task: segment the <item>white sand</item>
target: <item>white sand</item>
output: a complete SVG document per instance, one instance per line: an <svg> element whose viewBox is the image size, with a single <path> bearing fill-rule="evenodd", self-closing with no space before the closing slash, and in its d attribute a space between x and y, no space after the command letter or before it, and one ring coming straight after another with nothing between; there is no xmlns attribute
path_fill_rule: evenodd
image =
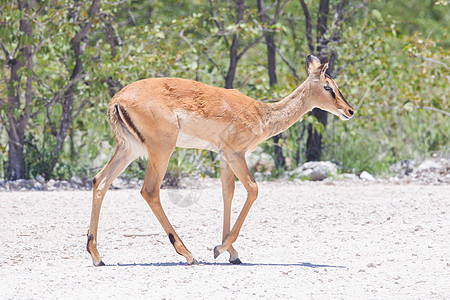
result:
<svg viewBox="0 0 450 300"><path fill-rule="evenodd" d="M109 190L104 202L99 225L99 250L106 267L93 267L85 247L90 215L91 193L82 191L32 192L0 192L0 299L85 298L137 298L198 299L207 298L228 299L258 297L268 298L361 299L450 299L450 186L434 186L373 184L343 182L330 184L281 182L260 183L260 193L234 246L239 252L243 265L228 264L228 253L222 254L217 260L213 260L213 247L221 242L222 210L220 183L216 183L202 190L198 202L188 207L181 207L169 199L167 191L163 191L163 205L169 218L184 242L201 264L187 267L183 257L176 254L164 232L137 190ZM245 199L245 190L238 183L233 210L233 220Z"/></svg>

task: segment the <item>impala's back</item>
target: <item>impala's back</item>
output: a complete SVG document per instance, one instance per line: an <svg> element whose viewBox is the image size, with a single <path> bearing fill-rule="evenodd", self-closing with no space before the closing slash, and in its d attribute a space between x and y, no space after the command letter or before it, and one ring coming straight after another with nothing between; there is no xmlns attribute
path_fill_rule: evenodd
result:
<svg viewBox="0 0 450 300"><path fill-rule="evenodd" d="M121 111L126 111L133 123L134 131L139 132L136 136L138 140L143 141L139 136L152 136L156 126L162 126L170 128L169 136L175 131L177 135L176 146L180 147L212 150L218 152L224 147L237 144L236 140L240 140L242 135L256 137L262 134L263 113L261 108L262 103L251 98L236 90L230 90L204 84L199 82L177 78L150 78L133 83L127 86L114 96L110 103L110 115L114 115L118 111L115 107L119 105Z"/></svg>

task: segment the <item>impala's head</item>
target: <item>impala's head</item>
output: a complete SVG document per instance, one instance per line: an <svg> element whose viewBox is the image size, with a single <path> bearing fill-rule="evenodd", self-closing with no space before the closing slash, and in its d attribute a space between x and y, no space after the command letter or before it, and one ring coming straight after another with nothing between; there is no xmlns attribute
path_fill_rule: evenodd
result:
<svg viewBox="0 0 450 300"><path fill-rule="evenodd" d="M345 99L341 92L339 90L337 85L332 78L325 73L328 67L328 63L321 64L320 60L316 57L312 55L307 55L306 67L308 74L308 80L310 84L311 94L313 96L311 105L332 113L337 116L342 120L347 120L353 117L354 111L350 104Z"/></svg>

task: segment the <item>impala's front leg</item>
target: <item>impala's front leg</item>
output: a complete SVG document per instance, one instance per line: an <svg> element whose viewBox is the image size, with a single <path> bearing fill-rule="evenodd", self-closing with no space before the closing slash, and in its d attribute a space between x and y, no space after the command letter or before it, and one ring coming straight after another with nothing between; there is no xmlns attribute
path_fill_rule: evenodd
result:
<svg viewBox="0 0 450 300"><path fill-rule="evenodd" d="M243 154L241 155L233 154L233 156L226 157L227 161L231 168L234 173L237 177L243 184L247 191L247 198L243 208L236 221L231 231L227 236L221 245L214 248L214 258L216 258L225 251L229 249L231 245L235 242L242 227L244 221L253 203L256 199L258 194L258 188L256 182L253 177L248 168Z"/></svg>
<svg viewBox="0 0 450 300"><path fill-rule="evenodd" d="M227 162L222 158L220 162L221 176L222 186L222 190L224 205L223 231L222 243L224 242L228 235L230 231L230 225L231 207L232 201L234 194L235 189L234 174ZM238 257L238 252L231 246L227 249L230 254L230 258L229 259L230 263L237 264L242 263Z"/></svg>

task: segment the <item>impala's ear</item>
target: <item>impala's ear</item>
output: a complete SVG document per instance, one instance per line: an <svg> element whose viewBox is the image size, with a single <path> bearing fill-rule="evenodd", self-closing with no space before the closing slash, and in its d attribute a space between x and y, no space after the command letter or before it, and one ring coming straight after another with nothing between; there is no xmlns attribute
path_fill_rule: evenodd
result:
<svg viewBox="0 0 450 300"><path fill-rule="evenodd" d="M308 55L306 59L306 68L308 76L317 72L318 72L318 69L321 65L320 60L316 57L313 55Z"/></svg>
<svg viewBox="0 0 450 300"><path fill-rule="evenodd" d="M326 71L328 68L328 62L325 63L321 66L320 77L322 80L325 76Z"/></svg>

